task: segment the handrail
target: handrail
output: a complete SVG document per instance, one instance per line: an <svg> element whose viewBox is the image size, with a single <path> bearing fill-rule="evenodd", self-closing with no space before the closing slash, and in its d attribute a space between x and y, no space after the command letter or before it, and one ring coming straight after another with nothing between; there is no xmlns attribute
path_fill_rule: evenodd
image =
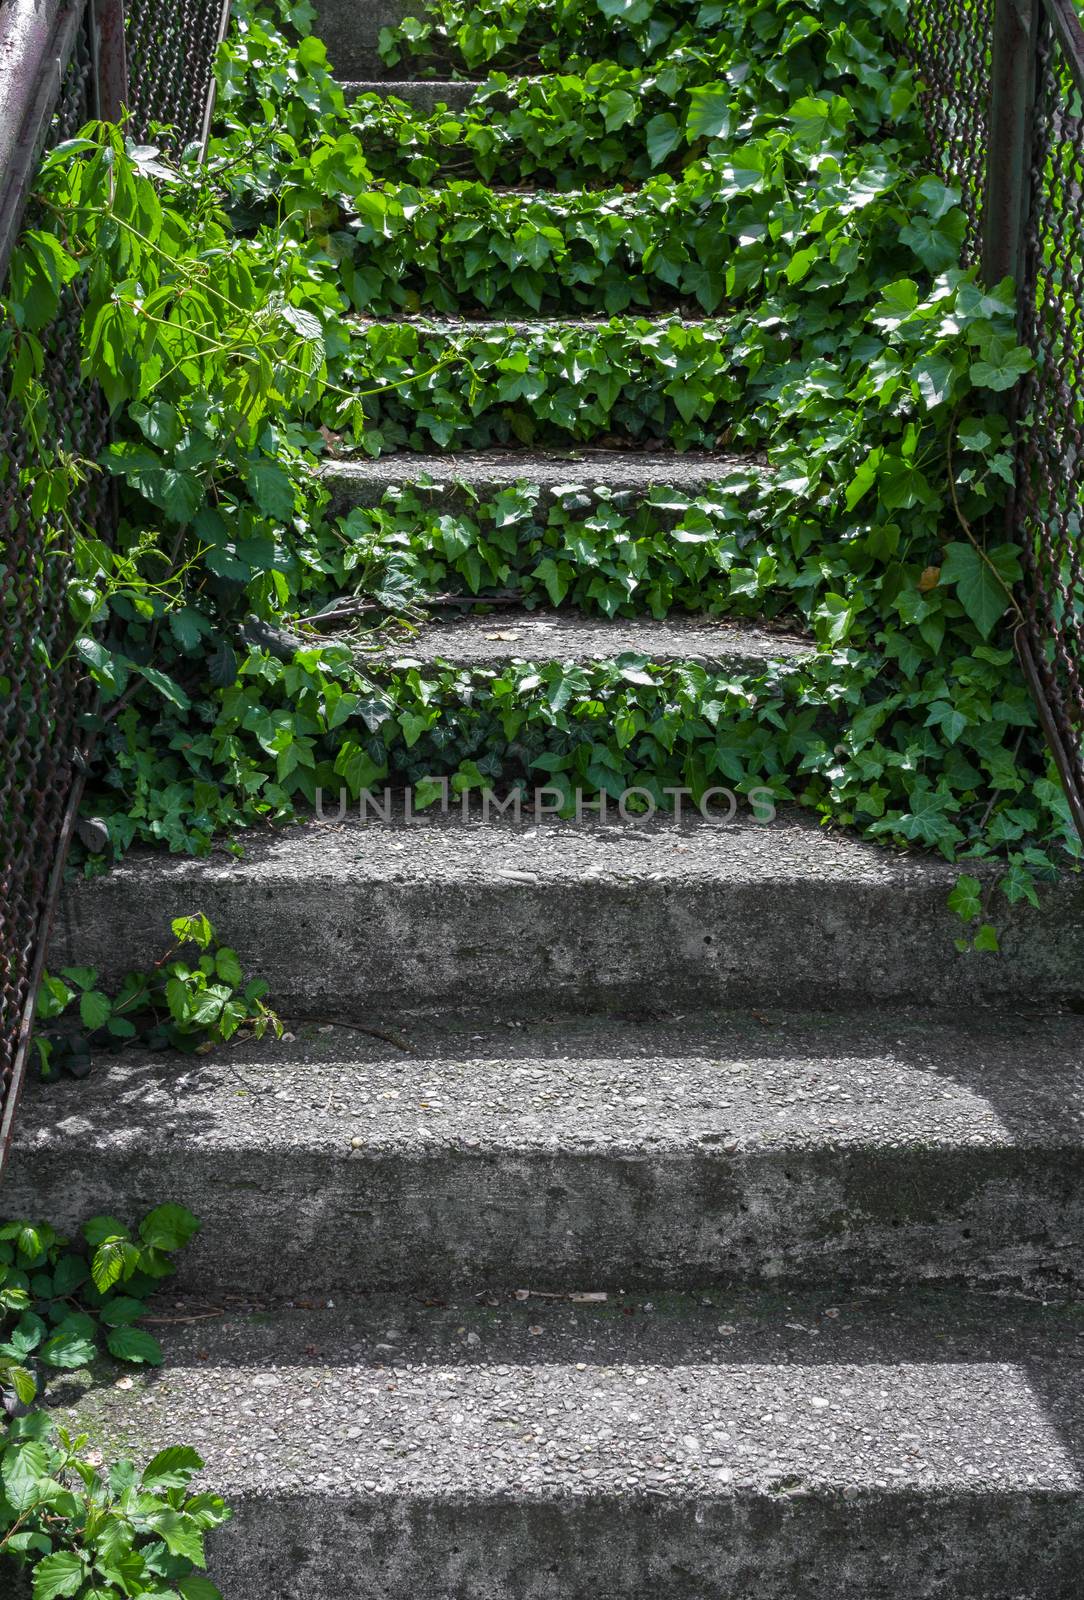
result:
<svg viewBox="0 0 1084 1600"><path fill-rule="evenodd" d="M59 96L63 79L86 8L87 0L12 0L0 14L0 280L5 273L21 222L26 199Z"/></svg>

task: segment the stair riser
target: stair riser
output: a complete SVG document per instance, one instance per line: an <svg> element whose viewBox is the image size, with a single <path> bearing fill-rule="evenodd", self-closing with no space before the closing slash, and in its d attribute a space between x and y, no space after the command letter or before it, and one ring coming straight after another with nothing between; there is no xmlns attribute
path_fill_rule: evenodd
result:
<svg viewBox="0 0 1084 1600"><path fill-rule="evenodd" d="M177 1287L285 1297L379 1290L424 1294L524 1287L555 1290L663 1289L722 1284L897 1286L931 1281L1010 1289L1084 1290L1084 1154L1066 1150L878 1149L714 1153L667 1149L645 1153L438 1149L419 1155L351 1153L347 1120L342 1151L201 1149L164 1140L159 1149L91 1148L75 1134L45 1151L16 1150L6 1181L5 1214L46 1218L74 1234L89 1215L140 1216L163 1200L186 1205L202 1219L202 1233L180 1259Z"/></svg>
<svg viewBox="0 0 1084 1600"><path fill-rule="evenodd" d="M654 1591L672 1600L731 1600L737 1595L776 1600L822 1592L842 1600L943 1600L987 1600L994 1594L1076 1600L1084 1551L1084 1503L1079 1496L983 1494L963 1489L956 1495L929 1497L887 1489L852 1500L809 1492L689 1499L675 1506L653 1496L478 1501L463 1496L341 1500L312 1495L282 1501L247 1500L215 1544L211 1572L230 1600L444 1600L637 1600ZM500 1449L499 1426L485 1442Z"/></svg>
<svg viewBox="0 0 1084 1600"><path fill-rule="evenodd" d="M248 970L267 979L275 1005L286 1015L365 1016L382 1007L500 1003L528 1008L670 1010L683 1005L857 1007L925 998L942 1006L1018 1002L1035 1005L1081 995L1084 978L1084 890L1070 883L1045 892L1043 911L1016 908L999 917L1003 955L959 957L952 948L956 929L944 901L955 875L934 867L908 881L850 878L819 882L518 881L426 880L424 862L407 864L402 882L305 873L302 854L297 875L277 863L246 874L244 867L164 871L155 894L138 875L121 874L71 887L50 950L50 968L91 960L108 982L145 965L148 952L161 948L165 918L199 908L241 954Z"/></svg>
<svg viewBox="0 0 1084 1600"><path fill-rule="evenodd" d="M386 77L389 71L380 57L378 43L381 28L394 26L408 15L419 15L423 9L422 0L315 0L316 18L313 30L326 45L331 69L341 79L369 80Z"/></svg>
<svg viewBox="0 0 1084 1600"><path fill-rule="evenodd" d="M342 85L347 101L366 94L378 94L408 102L419 114L427 116L433 113L440 104L452 111L461 111L468 106L478 86L475 81L428 80L382 81L378 78L365 81L347 81Z"/></svg>

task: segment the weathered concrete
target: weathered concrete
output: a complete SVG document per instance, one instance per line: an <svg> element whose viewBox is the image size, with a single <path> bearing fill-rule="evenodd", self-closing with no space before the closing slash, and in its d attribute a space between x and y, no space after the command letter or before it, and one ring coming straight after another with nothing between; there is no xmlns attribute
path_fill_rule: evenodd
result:
<svg viewBox="0 0 1084 1600"><path fill-rule="evenodd" d="M1022 1288L1084 1289L1084 1020L979 1015L963 1028L922 1012L861 1020L831 1016L706 1016L645 1025L609 1018L509 1026L473 1018L371 1018L378 1034L297 1024L297 1042L252 1042L200 1059L131 1055L99 1061L89 1081L28 1092L4 1199L9 1215L43 1215L69 1230L101 1212L133 1218L167 1198L201 1215L205 1231L181 1259L182 1284L274 1294L381 1287L425 1293L491 1285L614 1289L728 1281L893 1284L939 1280Z"/></svg>
<svg viewBox="0 0 1084 1600"><path fill-rule="evenodd" d="M413 70L408 62L395 69L388 70L379 54L378 43L381 28L395 25L407 16L420 16L425 12L424 0L313 0L317 16L314 30L326 43L331 67L341 80L367 80L408 76Z"/></svg>
<svg viewBox="0 0 1084 1600"><path fill-rule="evenodd" d="M237 1517L212 1544L212 1573L232 1600L587 1600L633 1600L655 1591L672 1600L783 1600L818 1591L850 1600L989 1600L995 1596L1077 1599L1084 1546L1082 1427L1084 1380L1078 1318L1045 1318L987 1302L952 1316L933 1304L775 1303L760 1313L750 1301L553 1307L537 1299L519 1308L393 1306L206 1320L167 1334L167 1366L124 1392L106 1383L66 1408L71 1425L88 1428L109 1453L128 1448L138 1456L183 1439L205 1454L208 1482L237 1501Z"/></svg>
<svg viewBox="0 0 1084 1600"><path fill-rule="evenodd" d="M270 986L284 1012L358 1017L387 1006L507 1003L544 1010L736 1005L857 1006L928 999L942 1005L1046 1003L1084 996L1084 879L1072 877L1043 891L1043 909L1000 907L1001 956L959 955L953 945L959 926L945 905L958 869L938 859L900 854L822 829L806 814L787 814L765 824L741 809L732 820L609 822L482 818L477 805L464 820L458 803L446 817L429 811L407 823L400 808L390 822L349 820L242 838L244 859L221 852L201 861L136 850L104 879L71 882L61 904L50 955L51 967L90 961L114 979L163 946L169 916L200 907Z"/></svg>
<svg viewBox="0 0 1084 1600"><path fill-rule="evenodd" d="M445 317L434 315L415 315L395 318L396 326L410 327L421 333L443 338L490 337L510 332L528 336L543 333L611 328L616 322L624 327L655 331L674 325L712 330L725 329L726 319L704 315L693 316L675 313L633 313L615 317L539 317L529 318ZM360 330L387 325L386 319L356 314L344 319L350 328ZM521 191L509 190L501 192L516 193ZM620 455L619 450L608 454Z"/></svg>
<svg viewBox="0 0 1084 1600"><path fill-rule="evenodd" d="M429 115L441 108L456 112L466 109L479 85L476 81L439 79L425 80L399 80L377 79L362 81L345 81L342 86L348 100L356 99L362 95L373 94L400 99L406 102L422 115Z"/></svg>
<svg viewBox="0 0 1084 1600"><path fill-rule="evenodd" d="M487 615L435 616L416 631L386 631L374 638L361 659L366 663L413 661L427 663L442 661L465 668L498 666L513 661L578 663L614 660L625 653L645 657L652 663L693 662L733 674L762 672L772 662L795 661L816 652L813 642L781 627L760 626L678 615L661 622L646 617L611 620L584 617L571 612L533 611L502 607Z"/></svg>
<svg viewBox="0 0 1084 1600"><path fill-rule="evenodd" d="M600 487L638 497L654 486L672 487L692 496L705 491L735 470L760 465L747 457L695 451L680 453L584 449L565 452L450 452L434 455L399 453L373 460L329 461L322 470L337 513L345 514L354 506L377 505L389 489L408 485L424 490L441 506L470 500L471 495L489 497L519 482L539 486L543 505L561 490L577 487L589 493ZM465 485L465 495L456 485Z"/></svg>

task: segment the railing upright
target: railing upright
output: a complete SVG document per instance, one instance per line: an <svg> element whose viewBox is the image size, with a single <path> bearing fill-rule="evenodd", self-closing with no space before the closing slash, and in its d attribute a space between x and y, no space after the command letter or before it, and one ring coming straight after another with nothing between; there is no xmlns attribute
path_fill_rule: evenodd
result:
<svg viewBox="0 0 1084 1600"><path fill-rule="evenodd" d="M1037 31L1040 0L994 0L985 195L983 204L981 267L984 280L991 287L1008 277L1021 284L1024 277L1034 110L1037 82Z"/></svg>

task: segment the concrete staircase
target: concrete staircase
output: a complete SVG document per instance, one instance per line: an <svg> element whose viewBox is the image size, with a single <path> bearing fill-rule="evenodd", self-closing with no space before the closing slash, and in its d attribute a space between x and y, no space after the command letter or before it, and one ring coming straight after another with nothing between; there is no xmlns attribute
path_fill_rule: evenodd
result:
<svg viewBox="0 0 1084 1600"><path fill-rule="evenodd" d="M28 1092L5 1205L73 1227L95 1211L131 1216L167 1198L190 1206L205 1224L162 1304L163 1371L65 1389L61 1406L112 1450L191 1441L238 1512L215 1546L212 1571L228 1600L631 1600L653 1590L673 1600L1076 1597L1084 1555L1084 1046L1084 894L1069 885L1047 894L1042 913L1007 911L999 959L959 956L945 902L955 869L827 833L803 815L756 819L485 818L476 804L410 818L399 801L388 819L335 818L195 861L136 854L107 878L72 888L50 963L86 960L115 976L159 948L168 917L202 908L271 985L289 1036L192 1059L125 1054L100 1063L88 1082ZM706 622L600 622L501 613L500 623L437 623L402 647L416 660L697 659L730 671L800 656L807 641L776 630ZM570 480L628 491L711 484L728 458L590 450L564 455L397 456L333 467L338 507L375 504L391 485L422 482L444 501L528 479L546 494ZM375 31L394 16L390 0L323 0L320 19L341 76L370 89L380 73ZM462 103L463 84L384 83L413 104Z"/></svg>

